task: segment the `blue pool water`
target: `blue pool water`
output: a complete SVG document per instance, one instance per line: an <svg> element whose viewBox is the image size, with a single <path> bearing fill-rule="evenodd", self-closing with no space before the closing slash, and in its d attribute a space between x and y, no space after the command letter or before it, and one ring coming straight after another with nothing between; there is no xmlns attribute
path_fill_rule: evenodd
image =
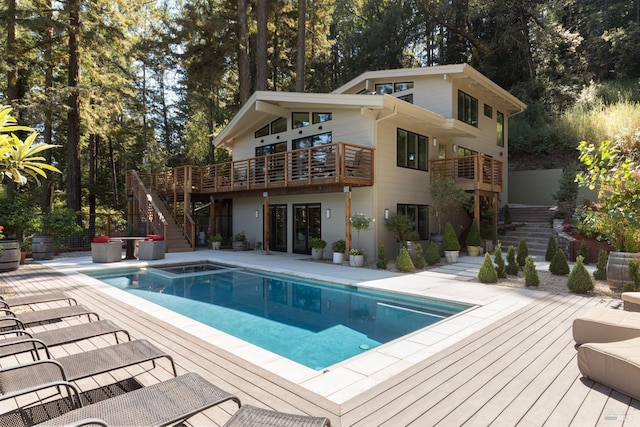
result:
<svg viewBox="0 0 640 427"><path fill-rule="evenodd" d="M402 336L430 325L452 315L468 309L468 305L448 301L409 297L390 293L369 291L358 288L208 263L204 264L156 267L111 271L90 272L89 275L109 284L311 368L320 370Z"/></svg>

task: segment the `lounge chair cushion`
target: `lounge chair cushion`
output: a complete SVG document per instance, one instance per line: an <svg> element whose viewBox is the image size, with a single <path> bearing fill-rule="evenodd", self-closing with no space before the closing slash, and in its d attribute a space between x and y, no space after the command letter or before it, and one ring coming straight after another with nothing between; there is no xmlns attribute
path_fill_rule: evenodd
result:
<svg viewBox="0 0 640 427"><path fill-rule="evenodd" d="M108 243L110 240L111 239L107 236L95 236L93 240L94 243Z"/></svg>
<svg viewBox="0 0 640 427"><path fill-rule="evenodd" d="M636 313L608 308L596 307L590 310L584 315L573 320L573 337L577 344L588 343L600 343L620 341L640 337L640 313Z"/></svg>
<svg viewBox="0 0 640 427"><path fill-rule="evenodd" d="M640 292L623 292L621 296L622 300L624 304L624 310L634 312L640 312Z"/></svg>
<svg viewBox="0 0 640 427"><path fill-rule="evenodd" d="M640 337L623 341L606 343L590 343L581 345L578 350L578 366L581 373L585 376L595 381L629 396L635 399L640 399L640 355Z"/></svg>

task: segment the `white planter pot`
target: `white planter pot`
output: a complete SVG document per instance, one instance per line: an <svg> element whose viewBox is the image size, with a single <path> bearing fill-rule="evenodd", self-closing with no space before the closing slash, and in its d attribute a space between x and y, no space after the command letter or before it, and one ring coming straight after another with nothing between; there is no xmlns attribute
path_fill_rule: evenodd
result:
<svg viewBox="0 0 640 427"><path fill-rule="evenodd" d="M362 267L364 264L364 255L350 255L349 259L350 265L350 266L357 267Z"/></svg>
<svg viewBox="0 0 640 427"><path fill-rule="evenodd" d="M323 256L323 249L317 248L312 248L312 259L317 260L321 260Z"/></svg>
<svg viewBox="0 0 640 427"><path fill-rule="evenodd" d="M445 253L445 258L448 263L458 263L459 251L444 251Z"/></svg>
<svg viewBox="0 0 640 427"><path fill-rule="evenodd" d="M221 242L212 242L211 245L212 249L215 250L219 250L221 246Z"/></svg>
<svg viewBox="0 0 640 427"><path fill-rule="evenodd" d="M344 253L342 252L333 252L333 263L336 264L342 264L344 261Z"/></svg>

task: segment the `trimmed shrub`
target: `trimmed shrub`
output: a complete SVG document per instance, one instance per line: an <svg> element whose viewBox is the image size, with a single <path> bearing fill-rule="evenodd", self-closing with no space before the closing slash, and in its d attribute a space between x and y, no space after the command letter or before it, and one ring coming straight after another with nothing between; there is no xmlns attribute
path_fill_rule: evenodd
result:
<svg viewBox="0 0 640 427"><path fill-rule="evenodd" d="M583 240L580 246L579 245L578 256L583 256L583 263L584 265L588 265L590 261L589 258L589 251L587 246L585 242Z"/></svg>
<svg viewBox="0 0 640 427"><path fill-rule="evenodd" d="M525 264L523 268L525 277L525 285L528 287L535 287L539 286L540 280L537 272L535 266L532 256L527 256L525 260Z"/></svg>
<svg viewBox="0 0 640 427"><path fill-rule="evenodd" d="M607 269L608 259L609 255L607 251L601 248L598 255L598 260L596 265L596 269L593 273L593 277L597 280L606 280L607 276L607 272L606 267Z"/></svg>
<svg viewBox="0 0 640 427"><path fill-rule="evenodd" d="M518 246L516 261L520 269L523 269L524 265L525 265L526 259L529 256L528 251L528 247L526 242L525 239L521 239Z"/></svg>
<svg viewBox="0 0 640 427"><path fill-rule="evenodd" d="M582 256L578 256L575 264L573 269L570 274L567 282L567 286L571 292L578 293L586 293L594 289L594 284L590 274L587 270L584 265Z"/></svg>
<svg viewBox="0 0 640 427"><path fill-rule="evenodd" d="M505 268L505 262L502 255L501 245L498 243L495 248L494 253L494 260L496 271L498 278L506 278L507 276Z"/></svg>
<svg viewBox="0 0 640 427"><path fill-rule="evenodd" d="M514 246L510 245L508 249L507 256L507 265L505 270L508 275L512 275L517 276L520 269L519 265L517 264L516 257L516 251Z"/></svg>
<svg viewBox="0 0 640 427"><path fill-rule="evenodd" d="M556 253L557 251L557 242L555 236L553 236L553 235L549 237L545 255L545 260L547 261L551 261Z"/></svg>
<svg viewBox="0 0 640 427"><path fill-rule="evenodd" d="M414 261L414 265L416 269L423 269L425 265L425 261L423 255L423 249L421 244L417 242L416 247L416 252Z"/></svg>
<svg viewBox="0 0 640 427"><path fill-rule="evenodd" d="M407 248L403 246L400 250L399 254L396 260L396 266L397 270L403 272L407 272L412 271L415 267L412 261Z"/></svg>
<svg viewBox="0 0 640 427"><path fill-rule="evenodd" d="M451 223L447 222L445 226L443 240L443 249L446 251L460 251L460 244L454 229Z"/></svg>
<svg viewBox="0 0 640 427"><path fill-rule="evenodd" d="M566 256L562 250L558 250L551 261L549 266L549 270L552 274L557 275L563 276L569 274L570 270L568 262Z"/></svg>
<svg viewBox="0 0 640 427"><path fill-rule="evenodd" d="M380 244L378 248L378 254L377 258L376 267L383 270L387 269L388 258L387 260L385 249L383 244Z"/></svg>
<svg viewBox="0 0 640 427"><path fill-rule="evenodd" d="M623 292L637 292L640 288L640 260L633 259L628 261L628 273L633 283L625 283L623 286Z"/></svg>
<svg viewBox="0 0 640 427"><path fill-rule="evenodd" d="M507 204L505 204L504 209L504 223L507 224L511 224L512 222L512 217L510 211L509 205Z"/></svg>
<svg viewBox="0 0 640 427"><path fill-rule="evenodd" d="M498 276L496 270L489 254L490 253L485 253L484 260L481 266L478 274L478 278L481 283L498 283Z"/></svg>
<svg viewBox="0 0 640 427"><path fill-rule="evenodd" d="M425 255L425 260L427 264L431 266L437 264L441 262L441 258L438 246L434 241L431 241L426 250Z"/></svg>
<svg viewBox="0 0 640 427"><path fill-rule="evenodd" d="M468 234L465 241L467 247L472 246L481 246L481 238L479 225L477 220L475 218L472 223Z"/></svg>

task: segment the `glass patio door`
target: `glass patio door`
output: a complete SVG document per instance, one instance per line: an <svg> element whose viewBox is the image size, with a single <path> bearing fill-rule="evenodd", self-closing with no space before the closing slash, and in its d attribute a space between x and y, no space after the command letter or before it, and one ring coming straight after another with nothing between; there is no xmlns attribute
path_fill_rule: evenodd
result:
<svg viewBox="0 0 640 427"><path fill-rule="evenodd" d="M269 205L269 239L270 241L269 246L272 251L287 252L287 205Z"/></svg>
<svg viewBox="0 0 640 427"><path fill-rule="evenodd" d="M302 205L293 205L294 213L294 242L293 253L311 254L311 249L309 245L309 239L312 237L321 237L321 208L320 204L306 204Z"/></svg>

